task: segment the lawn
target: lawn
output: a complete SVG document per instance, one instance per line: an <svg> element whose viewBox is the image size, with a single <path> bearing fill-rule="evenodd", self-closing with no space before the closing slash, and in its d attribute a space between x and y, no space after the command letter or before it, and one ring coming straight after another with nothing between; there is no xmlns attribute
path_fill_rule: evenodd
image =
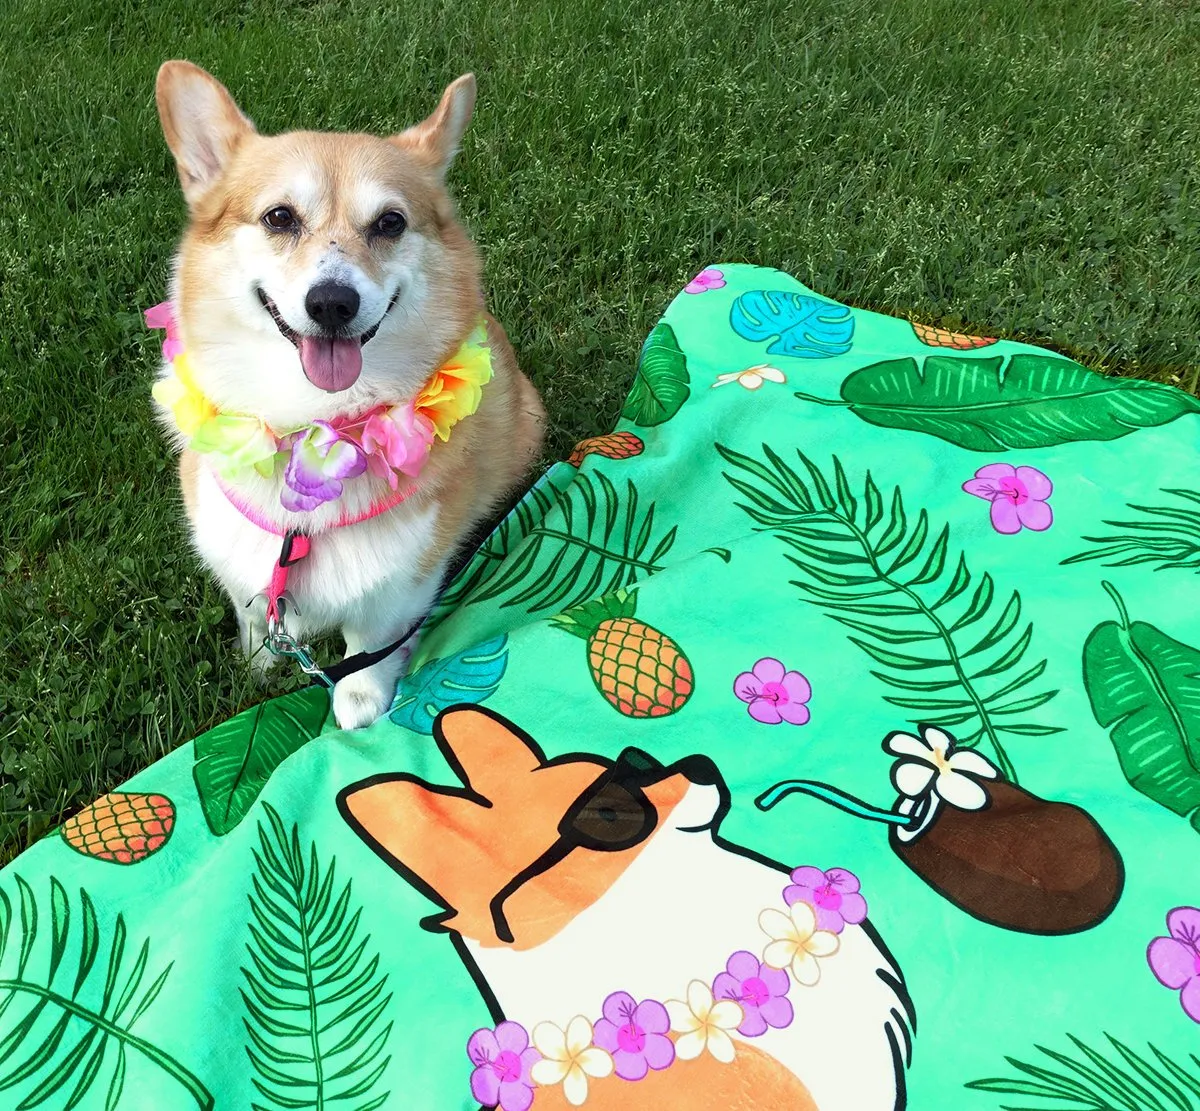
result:
<svg viewBox="0 0 1200 1111"><path fill-rule="evenodd" d="M261 695L234 651L232 615L187 548L169 455L151 423L147 393L159 342L141 328L139 310L162 299L183 206L153 107L153 74L163 58L188 56L224 79L260 128L396 129L425 115L448 80L472 69L481 83L477 113L452 179L465 218L485 252L489 297L552 414L551 455L614 422L643 337L674 291L707 261L752 261L779 266L836 299L945 325L1048 344L1104 372L1151 377L1196 391L1200 352L1200 169L1200 9L1185 0L911 0L780 3L722 0L461 2L352 0L233 0L185 5L165 0L6 0L0 11L0 695L0 862L82 804Z"/></svg>

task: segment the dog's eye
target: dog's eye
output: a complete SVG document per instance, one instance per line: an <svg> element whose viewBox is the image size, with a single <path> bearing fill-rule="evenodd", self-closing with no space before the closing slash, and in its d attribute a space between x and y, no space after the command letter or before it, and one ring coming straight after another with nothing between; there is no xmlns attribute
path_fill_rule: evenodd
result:
<svg viewBox="0 0 1200 1111"><path fill-rule="evenodd" d="M294 212L289 207L279 206L267 211L262 217L262 221L269 229L277 231L292 231L299 225Z"/></svg>
<svg viewBox="0 0 1200 1111"><path fill-rule="evenodd" d="M406 228L407 222L403 214L397 211L388 211L381 215L372 226L372 230L375 234L392 239L398 238Z"/></svg>

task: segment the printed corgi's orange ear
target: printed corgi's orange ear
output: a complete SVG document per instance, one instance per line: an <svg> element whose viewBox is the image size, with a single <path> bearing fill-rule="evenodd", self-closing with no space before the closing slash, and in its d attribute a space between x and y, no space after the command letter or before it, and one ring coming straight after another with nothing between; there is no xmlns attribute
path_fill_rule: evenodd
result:
<svg viewBox="0 0 1200 1111"><path fill-rule="evenodd" d="M202 68L182 59L164 62L159 70L156 83L156 100L165 138L175 158L185 199L191 206L220 178L239 143L255 130L250 120L242 113L225 87Z"/></svg>
<svg viewBox="0 0 1200 1111"><path fill-rule="evenodd" d="M544 755L535 742L508 723L478 708L469 707L444 711L435 722L434 731L448 759L466 786L488 800L511 791L517 779L536 770L544 764Z"/></svg>
<svg viewBox="0 0 1200 1111"><path fill-rule="evenodd" d="M461 791L441 789L403 778L398 778L352 787L339 798L343 813L360 835L405 869L449 904L449 896L458 894L454 884L446 880L486 851L478 825L488 808L464 797Z"/></svg>
<svg viewBox="0 0 1200 1111"><path fill-rule="evenodd" d="M459 148L463 136L472 116L476 97L476 81L473 74L468 73L458 78L447 87L437 108L427 119L393 137L392 142L423 157L442 175L446 172Z"/></svg>

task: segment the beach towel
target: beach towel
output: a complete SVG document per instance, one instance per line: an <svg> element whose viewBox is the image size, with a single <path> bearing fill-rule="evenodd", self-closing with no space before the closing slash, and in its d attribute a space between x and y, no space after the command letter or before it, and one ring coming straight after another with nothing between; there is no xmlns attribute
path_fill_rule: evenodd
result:
<svg viewBox="0 0 1200 1111"><path fill-rule="evenodd" d="M1101 376L1056 353L846 307L772 269L720 264L688 283L647 338L619 424L547 471L458 573L429 620L390 713L366 730L336 731L321 686L263 702L188 743L70 819L0 872L0 1107L116 1109L708 1109L1200 1109L1200 401L1162 384Z"/></svg>

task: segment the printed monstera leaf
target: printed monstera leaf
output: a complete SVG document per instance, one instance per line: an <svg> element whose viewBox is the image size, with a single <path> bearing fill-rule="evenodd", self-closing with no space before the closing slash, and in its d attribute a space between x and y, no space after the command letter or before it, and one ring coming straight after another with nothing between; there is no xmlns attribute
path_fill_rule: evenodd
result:
<svg viewBox="0 0 1200 1111"><path fill-rule="evenodd" d="M677 341L673 328L668 324L660 323L651 332L643 345L635 380L621 414L639 426L650 427L664 423L675 415L689 396L689 376L685 356Z"/></svg>
<svg viewBox="0 0 1200 1111"><path fill-rule="evenodd" d="M390 716L392 722L418 733L432 735L434 721L441 711L452 705L467 703L481 703L495 693L505 672L508 660L507 637L503 635L443 659L431 660L417 671L402 680Z"/></svg>
<svg viewBox="0 0 1200 1111"><path fill-rule="evenodd" d="M194 744L195 763L193 775L207 823L214 834L222 836L237 826L246 816L274 771L286 758L320 734L329 715L331 703L326 688L313 686L266 702L246 710L197 738Z"/></svg>
<svg viewBox="0 0 1200 1111"><path fill-rule="evenodd" d="M826 405L844 406L869 424L929 434L970 450L989 451L1046 447L1068 442L1117 439L1141 428L1161 425L1188 413L1200 412L1200 400L1172 387L1145 381L1102 376L1068 360L1044 354L1022 353L1009 357L976 358L957 356L929 356L920 363L911 357L876 363L849 374L842 385L840 401L797 392L797 398Z"/></svg>
<svg viewBox="0 0 1200 1111"><path fill-rule="evenodd" d="M734 331L744 339L758 342L769 339L774 340L766 349L767 353L802 358L830 358L850 351L854 327L851 309L810 295L778 290L761 290L744 293L737 298L731 310L730 323Z"/></svg>
<svg viewBox="0 0 1200 1111"><path fill-rule="evenodd" d="M1096 720L1109 731L1123 772L1132 787L1171 811L1187 818L1200 831L1200 650L1180 642L1146 622L1131 622L1123 602L1110 583L1103 584L1118 607L1119 619L1098 624L1084 645L1084 681Z"/></svg>

